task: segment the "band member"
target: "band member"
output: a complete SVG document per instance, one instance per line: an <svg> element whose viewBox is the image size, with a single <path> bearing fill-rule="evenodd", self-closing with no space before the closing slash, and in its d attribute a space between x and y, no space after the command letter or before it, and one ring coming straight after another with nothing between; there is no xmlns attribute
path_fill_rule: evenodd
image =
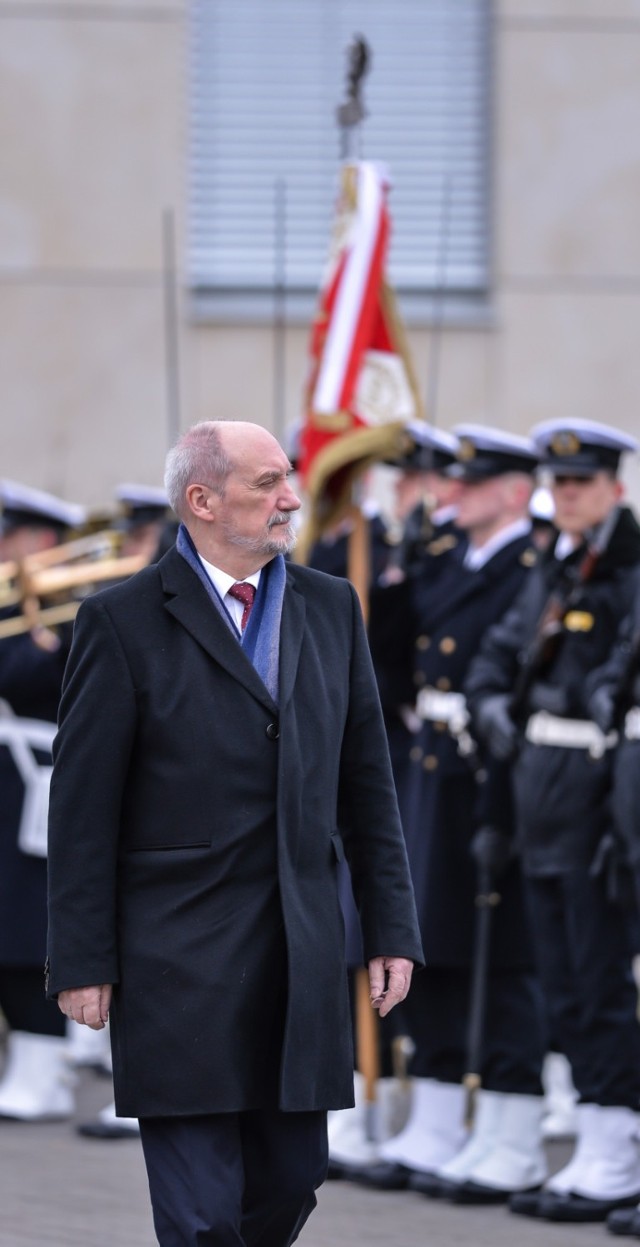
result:
<svg viewBox="0 0 640 1247"><path fill-rule="evenodd" d="M43 995L42 969L46 948L46 784L63 674L71 639L70 626L54 631L38 627L0 640L0 1005L9 1027L5 1065L0 1087L0 1117L33 1120L69 1117L74 1110L74 1097L66 1058L65 1020ZM0 481L0 563L18 568L23 558L50 549L68 537L84 520L84 509L15 481ZM4 620L21 614L21 602L0 610Z"/></svg>

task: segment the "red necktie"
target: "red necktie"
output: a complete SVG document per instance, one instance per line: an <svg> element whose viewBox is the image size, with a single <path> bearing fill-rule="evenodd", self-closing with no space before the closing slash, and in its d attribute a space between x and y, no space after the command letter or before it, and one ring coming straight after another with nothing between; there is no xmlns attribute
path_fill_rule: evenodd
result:
<svg viewBox="0 0 640 1247"><path fill-rule="evenodd" d="M256 589L254 585L244 582L236 582L228 589L228 594L241 602L244 608L241 623L241 631L244 632L250 615L254 600Z"/></svg>

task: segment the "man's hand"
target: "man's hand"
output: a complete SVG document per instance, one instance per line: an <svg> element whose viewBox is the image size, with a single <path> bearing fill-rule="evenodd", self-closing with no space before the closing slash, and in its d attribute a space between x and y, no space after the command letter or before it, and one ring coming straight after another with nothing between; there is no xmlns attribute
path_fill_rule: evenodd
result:
<svg viewBox="0 0 640 1247"><path fill-rule="evenodd" d="M61 1011L70 1019L80 1024L84 1024L95 1030L103 1029L108 1021L109 1010L111 1002L112 984L104 984L100 986L94 986L63 990L58 995L58 1005Z"/></svg>
<svg viewBox="0 0 640 1247"><path fill-rule="evenodd" d="M386 1016L396 1004L405 999L409 990L414 962L405 958L381 956L370 960L368 966L370 986L370 997L373 1008L377 1009L381 1017Z"/></svg>

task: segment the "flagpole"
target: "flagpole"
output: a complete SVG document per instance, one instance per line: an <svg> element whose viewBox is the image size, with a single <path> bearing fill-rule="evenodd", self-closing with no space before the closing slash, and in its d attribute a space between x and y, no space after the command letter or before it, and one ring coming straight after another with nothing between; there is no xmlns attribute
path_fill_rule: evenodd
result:
<svg viewBox="0 0 640 1247"><path fill-rule="evenodd" d="M380 1075L380 1063L378 1019L371 1005L368 968L364 966L355 970L356 1065L364 1080L366 1111L366 1127L369 1140L374 1140L374 1109L376 1098L376 1088ZM361 157L360 130L362 121L367 114L362 101L361 90L362 80L370 66L370 51L363 36L355 36L348 50L347 99L337 110L337 119L341 134L341 153L343 162L354 161ZM356 482L348 513L351 523L347 554L347 574L358 595L365 623L368 619L369 591L371 570L369 525L363 513L359 498L360 488Z"/></svg>
<svg viewBox="0 0 640 1247"><path fill-rule="evenodd" d="M432 330L429 341L427 377L426 418L434 427L437 422L437 401L444 314L448 257L451 193L451 185L450 176L446 174L443 183L441 209L438 236L436 279L434 291L434 312Z"/></svg>

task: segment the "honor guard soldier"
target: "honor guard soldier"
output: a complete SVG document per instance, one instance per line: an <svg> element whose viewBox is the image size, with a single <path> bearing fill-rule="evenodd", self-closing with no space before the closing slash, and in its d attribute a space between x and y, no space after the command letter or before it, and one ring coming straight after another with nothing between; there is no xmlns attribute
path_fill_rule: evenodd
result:
<svg viewBox="0 0 640 1247"><path fill-rule="evenodd" d="M0 842L0 1004L9 1028L4 1068L0 1086L0 1117L27 1120L68 1117L73 1113L74 1101L66 1058L65 1020L44 996L43 970L46 948L46 795L53 737L63 674L71 639L71 628L67 625L55 635L44 628L0 639L0 800L2 835ZM84 522L85 509L16 482L0 481L0 562L19 564L24 557L53 548ZM0 610L3 620L20 614L18 603Z"/></svg>
<svg viewBox="0 0 640 1247"><path fill-rule="evenodd" d="M395 487L395 516L401 527L401 534L396 551L387 568L387 579L390 583L396 568L404 572L414 564L430 556L435 558L456 546L461 535L455 525L457 499L459 492L459 483L447 474L447 470L455 460L457 440L453 434L433 428L422 421L410 421L405 428L410 442L408 450L400 457L388 463L398 471Z"/></svg>
<svg viewBox="0 0 640 1247"><path fill-rule="evenodd" d="M415 421L406 426L413 443L403 456L390 465L400 470L396 484L396 513L403 522L402 536L383 573L371 588L371 608L375 621L375 649L383 658L376 671L384 714L396 786L400 802L410 785L407 772L411 770L410 755L414 734L421 724L415 710L415 686L407 670L406 655L398 645L396 612L393 595L387 593L388 586L401 583L407 575L418 577L423 586L428 580L432 590L454 552L461 554L466 544L466 536L456 524L458 498L462 490L462 483L448 472L456 462L458 442L454 435Z"/></svg>
<svg viewBox="0 0 640 1247"><path fill-rule="evenodd" d="M531 442L486 426L457 427L458 449L450 473L460 483L457 523L467 539L451 551L435 581L425 560L402 583L381 591L371 600L370 637L376 668L391 667L391 678L382 682L388 706L394 692L396 706L414 702L415 731L408 736L408 767L400 802L428 967L418 976L403 1021L414 1043L412 1108L405 1128L380 1148L381 1162L357 1175L363 1184L388 1189L407 1188L474 1201L505 1200L510 1191L539 1184L547 1173L540 1145L543 1039L540 1002L524 921L518 868L507 847L511 821L508 776L483 777L465 728L465 708L461 692L465 674L486 630L503 615L521 588L537 555L531 546L528 508L538 456ZM474 953L478 858L491 850L491 868L502 899L494 914L490 959L485 967L486 1014L481 1059L482 1082L473 1135L465 1133L463 1076L467 1070L467 1032Z"/></svg>
<svg viewBox="0 0 640 1247"><path fill-rule="evenodd" d="M587 683L590 691L589 706L592 716L606 736L613 730L618 731L619 741L614 760L612 807L616 833L624 849L633 880L636 902L636 912L640 911L640 827L638 813L640 806L640 569L635 576L635 592L632 610L621 626L619 639L607 663L592 674ZM630 1209L615 1209L607 1218L608 1227L616 1234L640 1238L640 1206Z"/></svg>
<svg viewBox="0 0 640 1247"><path fill-rule="evenodd" d="M458 546L464 535L455 529L455 501L462 486L445 474L455 459L457 440L452 434L435 429L419 420L406 424L406 448L400 457L384 463L396 472L394 526L371 530L372 568L372 595L381 601L377 628L383 627L386 592L378 587L403 580L409 566L429 564L433 578L446 564L445 556ZM350 1178L356 1169L377 1161L379 1144L394 1132L395 1122L406 1115L407 1079L393 1076L404 1063L407 1038L393 1015L381 1022L378 1035L381 1077L376 1082L374 1113L366 1100L364 1075L355 1072L355 1108L329 1115L329 1178ZM406 788L406 775L416 716L412 703L398 707L392 696L383 700L385 724L396 788L400 795ZM347 946L351 967L361 966L361 946L350 884L345 870L342 881L341 896L347 934ZM342 538L342 553L330 563L327 543L315 543L310 558L310 566L346 576L346 538ZM383 666L376 673L380 690L387 679L397 650L392 618Z"/></svg>
<svg viewBox="0 0 640 1247"><path fill-rule="evenodd" d="M620 621L631 609L635 570L640 562L640 529L631 511L621 505L623 489L617 475L621 455L638 447L631 437L606 425L587 421L555 420L536 426L531 434L551 478L557 534L512 611L488 634L467 678L466 689L475 728L498 758L512 758L518 836L537 960L552 1035L569 1060L579 1097L577 1142L571 1161L536 1194L513 1196L512 1211L562 1221L598 1221L618 1206L631 1206L640 1199L640 1143L638 1139L640 1092L640 1029L637 1018L637 992L631 976L627 920L613 888L610 790L613 737L604 735L591 719L587 699L587 676L608 657Z"/></svg>

